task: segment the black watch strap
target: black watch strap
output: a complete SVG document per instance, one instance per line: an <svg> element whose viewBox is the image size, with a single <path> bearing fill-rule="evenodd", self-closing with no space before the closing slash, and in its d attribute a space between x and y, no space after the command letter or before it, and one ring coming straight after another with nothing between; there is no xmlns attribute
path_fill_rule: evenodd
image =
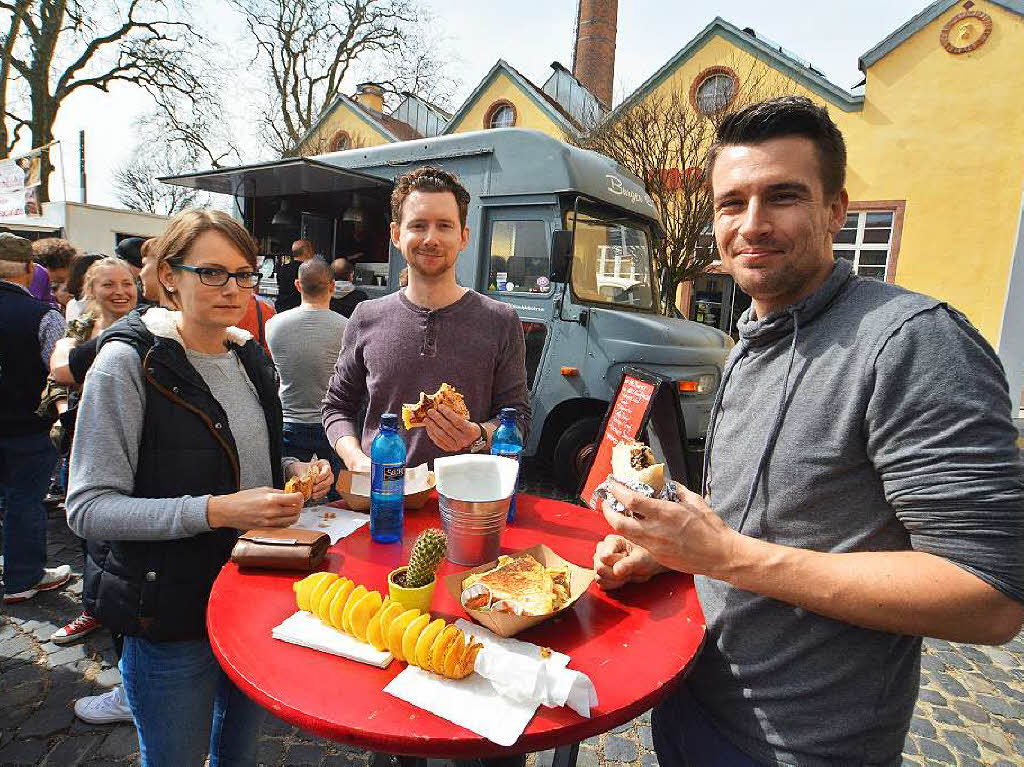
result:
<svg viewBox="0 0 1024 767"><path fill-rule="evenodd" d="M487 444L487 435L481 423L476 423L480 433L479 438L470 444L470 451L474 453L479 452L486 448Z"/></svg>

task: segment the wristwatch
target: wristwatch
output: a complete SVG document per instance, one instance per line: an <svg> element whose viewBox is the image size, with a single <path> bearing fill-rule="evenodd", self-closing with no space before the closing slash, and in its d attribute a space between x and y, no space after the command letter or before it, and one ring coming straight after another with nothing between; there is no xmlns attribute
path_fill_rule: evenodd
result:
<svg viewBox="0 0 1024 767"><path fill-rule="evenodd" d="M469 449L471 453L477 453L483 450L487 447L487 436L482 424L477 423L478 428L480 433L478 438L469 445Z"/></svg>

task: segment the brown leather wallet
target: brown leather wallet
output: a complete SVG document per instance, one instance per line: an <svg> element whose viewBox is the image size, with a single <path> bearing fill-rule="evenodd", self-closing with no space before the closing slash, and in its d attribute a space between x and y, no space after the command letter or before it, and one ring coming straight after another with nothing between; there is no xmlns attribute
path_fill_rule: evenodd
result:
<svg viewBox="0 0 1024 767"><path fill-rule="evenodd" d="M321 563L330 544L330 538L326 533L290 528L261 528L248 531L241 535L234 546L230 560L241 567L312 571Z"/></svg>

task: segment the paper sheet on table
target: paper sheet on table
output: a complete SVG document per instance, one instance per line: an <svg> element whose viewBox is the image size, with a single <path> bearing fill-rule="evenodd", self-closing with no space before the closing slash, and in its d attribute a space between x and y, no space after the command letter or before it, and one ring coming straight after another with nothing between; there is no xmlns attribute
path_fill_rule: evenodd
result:
<svg viewBox="0 0 1024 767"><path fill-rule="evenodd" d="M369 519L367 514L329 506L316 506L302 509L298 520L289 527L328 534L332 546L339 540L349 535L367 523ZM329 514L334 516L325 516Z"/></svg>
<svg viewBox="0 0 1024 767"><path fill-rule="evenodd" d="M370 645L324 624L308 611L298 611L272 630L272 637L284 641L382 668L386 668L393 658L392 653L379 651Z"/></svg>
<svg viewBox="0 0 1024 767"><path fill-rule="evenodd" d="M589 716L591 708L597 705L596 693L588 677L567 667L569 656L554 652L544 659L539 646L509 638L501 638L481 626L460 619L455 625L485 645L477 657L475 674L463 680L449 680L412 666L405 669L385 688L386 692L466 728L502 746L512 746L525 729L539 705L569 705L581 715Z"/></svg>
<svg viewBox="0 0 1024 767"><path fill-rule="evenodd" d="M404 479L404 495L409 495L429 489L429 472L427 462L417 466L406 469ZM352 474L350 493L357 495L369 497L371 491L370 478L369 474Z"/></svg>

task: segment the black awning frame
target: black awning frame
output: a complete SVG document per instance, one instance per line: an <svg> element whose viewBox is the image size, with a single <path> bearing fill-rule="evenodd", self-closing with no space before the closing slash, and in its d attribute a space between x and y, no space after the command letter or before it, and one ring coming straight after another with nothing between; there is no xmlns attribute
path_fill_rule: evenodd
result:
<svg viewBox="0 0 1024 767"><path fill-rule="evenodd" d="M369 188L390 194L392 183L388 180L307 158L291 158L273 162L157 178L163 183L191 188L208 192L225 194L237 197L283 197L303 194L348 191L365 191Z"/></svg>

